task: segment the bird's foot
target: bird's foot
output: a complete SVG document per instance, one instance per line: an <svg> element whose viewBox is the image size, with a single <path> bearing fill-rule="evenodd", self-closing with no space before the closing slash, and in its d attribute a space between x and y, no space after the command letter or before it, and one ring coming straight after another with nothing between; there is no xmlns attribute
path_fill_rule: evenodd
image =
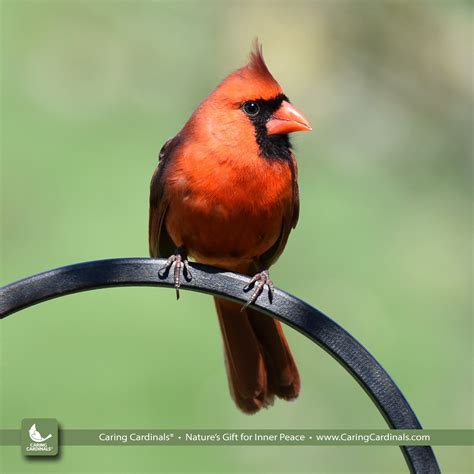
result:
<svg viewBox="0 0 474 474"><path fill-rule="evenodd" d="M183 275L186 281L191 281L192 277L187 256L187 251L182 247L178 247L175 251L175 253L168 258L166 263L159 269L158 273L161 278L166 278L168 275L170 270L174 265L174 287L175 285L177 299L179 299L179 289L181 285L181 279Z"/></svg>
<svg viewBox="0 0 474 474"><path fill-rule="evenodd" d="M263 271L254 275L250 281L243 289L246 292L253 288L255 288L251 296L248 300L244 306L242 306L241 311L248 307L250 304L254 303L263 291L266 284L268 289L268 293L270 302L272 302L274 293L274 288L272 280L270 278L268 270L263 270Z"/></svg>

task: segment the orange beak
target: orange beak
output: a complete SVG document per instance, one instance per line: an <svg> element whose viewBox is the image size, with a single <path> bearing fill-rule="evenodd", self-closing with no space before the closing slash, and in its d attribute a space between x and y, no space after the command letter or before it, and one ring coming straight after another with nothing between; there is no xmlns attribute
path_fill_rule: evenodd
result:
<svg viewBox="0 0 474 474"><path fill-rule="evenodd" d="M309 123L301 113L292 105L288 101L283 101L280 107L272 116L266 125L268 135L285 134L298 131L310 131L312 129Z"/></svg>

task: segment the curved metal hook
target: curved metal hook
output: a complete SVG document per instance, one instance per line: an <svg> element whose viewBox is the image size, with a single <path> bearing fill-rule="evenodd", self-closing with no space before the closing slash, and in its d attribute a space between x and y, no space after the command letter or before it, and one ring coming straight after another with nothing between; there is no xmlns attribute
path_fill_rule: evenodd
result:
<svg viewBox="0 0 474 474"><path fill-rule="evenodd" d="M275 297L271 304L267 298L260 298L255 306L261 312L275 318L292 327L316 343L333 357L350 373L366 392L384 417L390 428L397 429L422 429L418 419L398 387L379 363L356 339L331 319L318 310L288 293L275 289ZM35 275L0 288L0 318L5 317L29 306L51 299L82 291L109 287L128 286L144 286L175 287L172 276L162 280L157 272L165 263L165 259L126 258L86 262L59 268ZM245 303L247 295L241 290L248 279L243 276L198 264L191 264L193 277L191 281L182 281L182 288L218 296ZM402 446L401 448L411 472L435 474L441 472L431 446Z"/></svg>

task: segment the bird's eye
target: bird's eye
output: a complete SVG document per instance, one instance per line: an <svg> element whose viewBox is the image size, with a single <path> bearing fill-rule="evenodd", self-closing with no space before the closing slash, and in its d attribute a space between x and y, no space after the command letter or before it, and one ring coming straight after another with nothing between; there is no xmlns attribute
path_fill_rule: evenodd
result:
<svg viewBox="0 0 474 474"><path fill-rule="evenodd" d="M259 113L260 109L259 105L255 102L251 101L243 103L243 109L246 114L251 117L254 117Z"/></svg>

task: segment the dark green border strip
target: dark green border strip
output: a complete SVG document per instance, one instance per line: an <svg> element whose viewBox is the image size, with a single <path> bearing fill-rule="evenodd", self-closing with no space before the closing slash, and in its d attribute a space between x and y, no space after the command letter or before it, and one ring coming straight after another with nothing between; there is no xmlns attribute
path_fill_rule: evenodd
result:
<svg viewBox="0 0 474 474"><path fill-rule="evenodd" d="M449 430L285 430L160 430L152 429L148 430L140 429L60 429L60 445L65 446L248 446L396 446L474 446L474 430L469 429ZM20 446L20 430L4 429L0 431L0 446Z"/></svg>

